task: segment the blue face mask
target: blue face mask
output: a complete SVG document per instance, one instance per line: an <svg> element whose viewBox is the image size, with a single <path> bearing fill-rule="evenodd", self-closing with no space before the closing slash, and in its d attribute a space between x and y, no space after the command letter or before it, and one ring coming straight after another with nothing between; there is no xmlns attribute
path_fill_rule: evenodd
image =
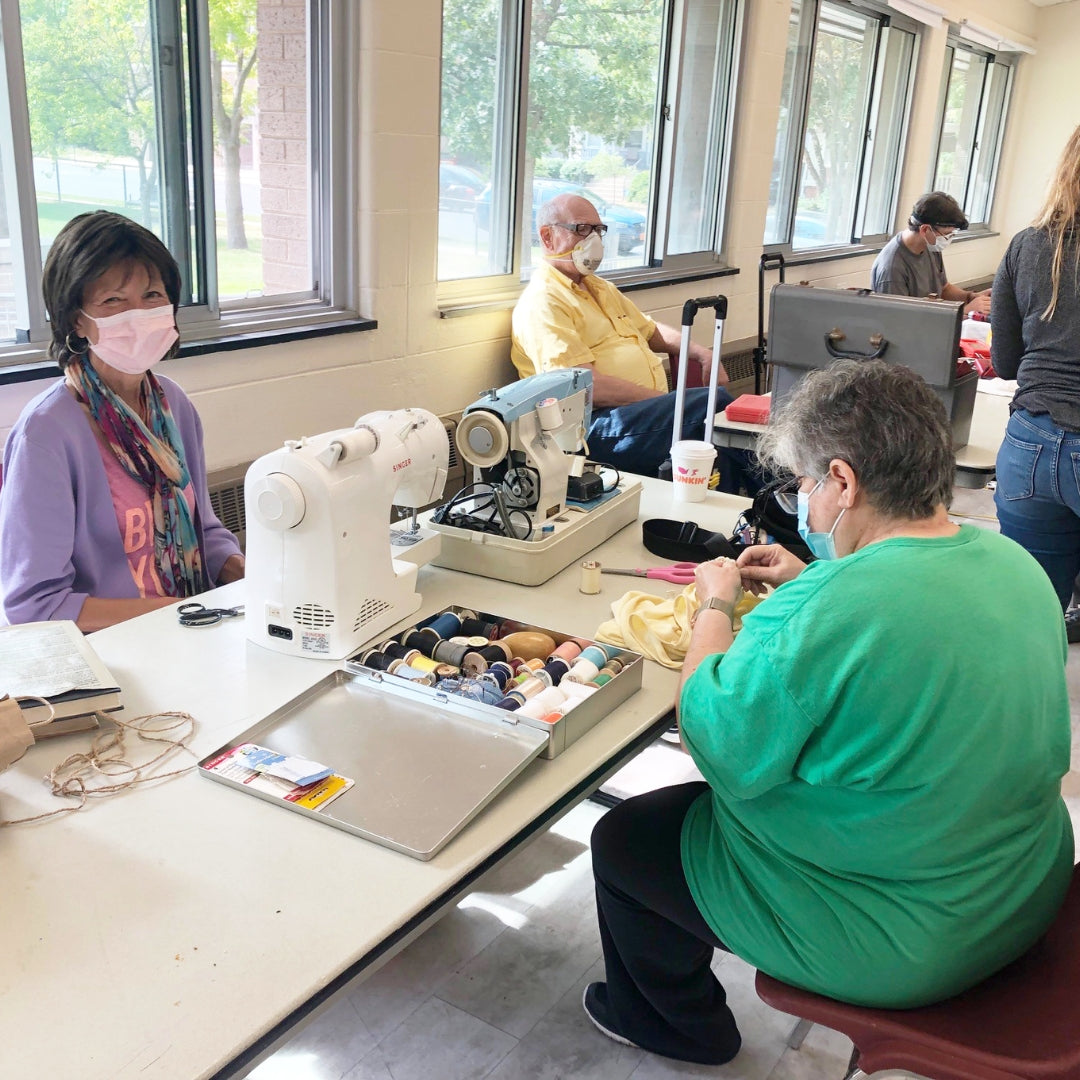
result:
<svg viewBox="0 0 1080 1080"><path fill-rule="evenodd" d="M835 530L847 508L841 510L829 533L810 531L808 520L809 498L820 489L825 480L821 480L810 493L797 491L798 517L798 531L807 547L818 560L833 560L838 557L834 539Z"/></svg>

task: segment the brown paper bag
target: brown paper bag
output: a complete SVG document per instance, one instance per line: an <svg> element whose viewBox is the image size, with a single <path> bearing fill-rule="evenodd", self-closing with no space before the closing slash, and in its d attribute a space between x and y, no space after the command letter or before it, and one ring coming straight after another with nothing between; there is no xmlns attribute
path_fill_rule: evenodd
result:
<svg viewBox="0 0 1080 1080"><path fill-rule="evenodd" d="M35 739L23 717L23 713L17 701L5 694L0 700L0 770L4 769L22 757L28 748L34 744Z"/></svg>

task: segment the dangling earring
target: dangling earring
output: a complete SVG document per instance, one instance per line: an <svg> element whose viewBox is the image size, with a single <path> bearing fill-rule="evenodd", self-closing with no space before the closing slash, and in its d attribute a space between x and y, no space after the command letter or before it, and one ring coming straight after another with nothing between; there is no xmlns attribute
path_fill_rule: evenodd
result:
<svg viewBox="0 0 1080 1080"><path fill-rule="evenodd" d="M69 353L75 356L84 355L89 349L89 341L85 338L81 338L73 331L69 331L65 339L65 346ZM82 348L77 348L72 343L72 337L74 334L77 341L82 341Z"/></svg>

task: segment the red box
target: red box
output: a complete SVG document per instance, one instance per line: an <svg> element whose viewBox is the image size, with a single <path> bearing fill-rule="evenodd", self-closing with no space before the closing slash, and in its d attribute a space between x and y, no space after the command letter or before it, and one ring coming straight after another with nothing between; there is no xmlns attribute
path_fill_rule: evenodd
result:
<svg viewBox="0 0 1080 1080"><path fill-rule="evenodd" d="M771 395L759 395L743 394L734 400L725 411L727 419L738 422L762 424L767 424L770 416Z"/></svg>

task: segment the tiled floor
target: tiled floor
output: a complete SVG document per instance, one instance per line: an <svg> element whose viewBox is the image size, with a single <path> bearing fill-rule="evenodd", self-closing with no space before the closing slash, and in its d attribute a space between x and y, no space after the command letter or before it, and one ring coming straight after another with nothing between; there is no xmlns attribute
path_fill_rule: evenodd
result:
<svg viewBox="0 0 1080 1080"><path fill-rule="evenodd" d="M684 1065L615 1044L593 1029L579 1004L586 983L603 977L594 910L588 837L603 808L586 802L491 876L483 886L375 975L347 988L288 1043L249 1074L251 1080L628 1080L707 1077L718 1080L839 1080L844 1074L851 1043L837 1034L816 1026L798 1052L784 1045L793 1021L759 1002L753 990L754 970L736 958L719 953L714 963L744 1034L744 1047L734 1062L720 1069ZM1073 769L1063 786L1080 835L1080 645L1070 650L1068 673L1073 719ZM629 791L653 774L663 782L678 782L686 763L679 750L658 743L615 786ZM994 527L992 506L985 492L963 492L952 507L976 524Z"/></svg>

